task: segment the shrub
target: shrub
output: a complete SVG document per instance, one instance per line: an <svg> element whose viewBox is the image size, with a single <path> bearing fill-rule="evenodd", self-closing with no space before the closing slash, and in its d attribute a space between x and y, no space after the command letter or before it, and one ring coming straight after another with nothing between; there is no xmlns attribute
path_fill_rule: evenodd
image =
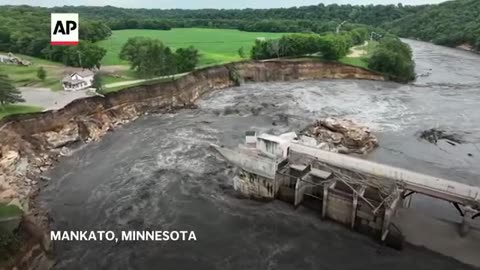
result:
<svg viewBox="0 0 480 270"><path fill-rule="evenodd" d="M397 38L387 37L380 40L368 62L368 68L384 73L393 79L402 82L407 82L415 79L415 70L414 72L415 65L412 56L412 52L409 46L401 41Z"/></svg>

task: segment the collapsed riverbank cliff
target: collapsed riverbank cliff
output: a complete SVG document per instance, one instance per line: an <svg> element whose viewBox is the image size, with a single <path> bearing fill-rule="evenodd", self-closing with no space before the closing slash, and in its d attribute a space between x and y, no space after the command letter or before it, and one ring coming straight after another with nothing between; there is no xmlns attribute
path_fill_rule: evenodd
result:
<svg viewBox="0 0 480 270"><path fill-rule="evenodd" d="M29 220L34 220L40 227L36 231L48 230L48 221L46 212L36 207L28 200L34 197L41 182L49 179L39 177L47 170L62 156L70 154L70 147L78 143L86 143L98 140L108 132L147 113L161 113L194 106L194 102L206 93L216 90L231 87L243 82L258 82L327 79L349 79L386 80L382 74L356 67L333 62L321 62L308 59L298 59L296 60L254 61L210 67L195 71L174 81L133 87L101 97L97 96L76 100L59 110L9 117L0 122L0 202L9 202L17 199L21 204L30 206ZM38 269L41 265L45 265L44 260L38 259L44 252L34 252L30 249L15 263L19 269ZM38 241L32 245L38 250L48 249L46 241L37 237ZM28 233L39 236L30 229Z"/></svg>

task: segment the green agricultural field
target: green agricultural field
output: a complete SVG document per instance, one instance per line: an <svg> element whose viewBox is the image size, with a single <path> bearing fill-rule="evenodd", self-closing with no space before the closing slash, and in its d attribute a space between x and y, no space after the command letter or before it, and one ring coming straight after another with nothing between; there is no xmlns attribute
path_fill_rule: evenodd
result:
<svg viewBox="0 0 480 270"><path fill-rule="evenodd" d="M108 39L97 43L108 51L102 62L105 65L119 65L128 64L127 62L120 60L118 56L124 43L131 37L140 36L159 39L165 44L173 48L187 47L192 45L200 51L201 56L200 65L207 65L242 60L238 53L239 48L242 46L247 57L249 57L250 50L256 38L262 37L265 38L276 38L281 37L283 33L244 32L236 30L222 29L184 28L183 28L176 28L168 31L158 30L123 30L113 31L112 36Z"/></svg>

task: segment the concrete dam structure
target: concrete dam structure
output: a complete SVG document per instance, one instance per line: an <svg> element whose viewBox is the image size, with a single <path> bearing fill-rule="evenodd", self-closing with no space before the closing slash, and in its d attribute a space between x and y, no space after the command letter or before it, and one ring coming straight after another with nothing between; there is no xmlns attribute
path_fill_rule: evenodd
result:
<svg viewBox="0 0 480 270"><path fill-rule="evenodd" d="M451 203L457 208L463 219L456 232L462 237L469 237L470 225L474 219L480 217L480 187L473 186L372 162L354 157L322 150L307 140L297 137L296 133L286 133L279 136L264 134L257 136L252 132L247 132L246 143L234 150L214 145L210 148L221 158L236 166L238 170L234 178L234 188L245 196L261 199L279 199L292 203L295 207L303 205L319 212L322 217L345 225L355 230L371 235L390 246L397 248L402 248L404 237L401 224L413 222L407 217L401 218L399 213L409 208L412 193L422 194ZM468 243L474 243L480 234L476 229ZM468 260L465 262L478 265L478 260ZM429 229L418 227L419 231ZM445 239L452 235L443 235Z"/></svg>

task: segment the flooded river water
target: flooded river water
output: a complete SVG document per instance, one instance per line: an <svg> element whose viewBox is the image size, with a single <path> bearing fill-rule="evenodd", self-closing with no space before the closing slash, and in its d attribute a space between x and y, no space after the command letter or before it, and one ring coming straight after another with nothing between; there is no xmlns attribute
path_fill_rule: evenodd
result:
<svg viewBox="0 0 480 270"><path fill-rule="evenodd" d="M380 148L364 158L480 186L480 57L475 54L408 40L412 47L420 76L415 83L407 85L385 82L342 80L327 80L281 83L257 83L213 92L198 102L198 109L180 111L174 114L145 116L105 136L101 142L88 145L62 161L51 173L52 179L37 199L51 211L52 228L58 230L195 230L197 242L56 242L57 269L257 269L261 270L272 269L471 269L454 260L420 248L412 247L399 251L383 247L371 239L329 222L322 222L317 214L301 207L295 210L292 206L278 201L265 203L237 198L233 191L229 168L210 154L206 147L211 143L233 146L243 142L244 130L278 133L300 128L319 117L336 116L348 118L369 126L379 136ZM443 128L462 135L465 143L454 146L442 143L435 145L418 139L418 132L435 127ZM412 205L419 210L439 218L456 219L458 215L453 206L416 196Z"/></svg>

